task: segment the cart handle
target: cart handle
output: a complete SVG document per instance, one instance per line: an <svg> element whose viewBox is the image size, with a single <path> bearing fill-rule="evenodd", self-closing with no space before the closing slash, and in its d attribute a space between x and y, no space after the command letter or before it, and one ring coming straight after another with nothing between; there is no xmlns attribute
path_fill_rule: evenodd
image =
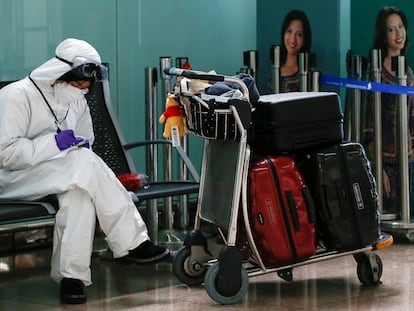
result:
<svg viewBox="0 0 414 311"><path fill-rule="evenodd" d="M235 82L241 87L243 95L243 99L249 103L249 92L244 82L238 78L221 75L214 74L210 74L189 70L180 69L175 67L171 67L169 68L165 68L164 71L165 74L170 75L182 76L191 79L203 80L221 82L225 81L226 82Z"/></svg>
<svg viewBox="0 0 414 311"><path fill-rule="evenodd" d="M191 79L205 80L212 81L225 81L225 76L221 75L203 73L195 71L189 70L180 69L175 67L171 67L169 68L165 68L164 71L165 74L170 75L182 76Z"/></svg>

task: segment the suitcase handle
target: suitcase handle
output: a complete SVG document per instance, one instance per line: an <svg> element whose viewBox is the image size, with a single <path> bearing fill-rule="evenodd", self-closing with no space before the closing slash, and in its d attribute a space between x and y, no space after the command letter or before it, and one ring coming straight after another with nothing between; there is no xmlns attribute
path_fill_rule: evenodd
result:
<svg viewBox="0 0 414 311"><path fill-rule="evenodd" d="M296 205L291 191L289 190L285 192L285 194L287 201L293 224L294 227L296 231L300 231L300 227L299 218L297 211Z"/></svg>
<svg viewBox="0 0 414 311"><path fill-rule="evenodd" d="M316 212L315 203L312 195L311 192L307 186L306 188L302 189L302 194L304 198L308 211L308 220L310 224L312 224L316 223Z"/></svg>

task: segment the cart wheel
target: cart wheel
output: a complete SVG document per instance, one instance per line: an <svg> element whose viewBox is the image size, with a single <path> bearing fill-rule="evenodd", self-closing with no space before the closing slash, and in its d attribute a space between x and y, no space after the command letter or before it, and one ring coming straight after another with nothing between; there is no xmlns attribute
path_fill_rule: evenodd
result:
<svg viewBox="0 0 414 311"><path fill-rule="evenodd" d="M203 283L206 272L206 268L200 263L196 262L190 262L190 249L186 247L181 247L175 255L173 263L173 271L177 279L182 282L190 286L194 286L199 285Z"/></svg>
<svg viewBox="0 0 414 311"><path fill-rule="evenodd" d="M370 286L375 286L381 284L380 277L381 279L383 267L381 259L378 255L374 254L375 258L376 266L372 267L368 256L362 256L358 257L357 264L357 272L358 278L363 285Z"/></svg>
<svg viewBox="0 0 414 311"><path fill-rule="evenodd" d="M215 301L221 304L225 305L234 304L240 301L247 291L249 284L249 279L247 271L243 267L241 270L241 281L240 288L235 290L236 294L231 296L223 295L217 288L216 284L216 280L219 269L219 263L217 262L209 267L205 276L205 284L206 290L209 296ZM232 280L228 280L228 282L232 282Z"/></svg>

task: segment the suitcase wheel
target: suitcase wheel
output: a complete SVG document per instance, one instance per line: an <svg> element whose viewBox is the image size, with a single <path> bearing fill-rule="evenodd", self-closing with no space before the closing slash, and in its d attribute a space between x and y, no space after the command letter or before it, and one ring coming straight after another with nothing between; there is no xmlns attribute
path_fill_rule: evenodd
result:
<svg viewBox="0 0 414 311"><path fill-rule="evenodd" d="M361 283L366 286L376 286L382 283L380 279L382 275L383 265L380 257L371 251L369 254L363 253L354 255L357 262L357 272L358 278Z"/></svg>
<svg viewBox="0 0 414 311"><path fill-rule="evenodd" d="M231 295L225 294L216 282L221 279L219 272L219 262L217 262L208 268L204 281L207 293L216 302L224 305L228 305L238 303L244 296L248 289L249 283L249 279L247 271L242 267L240 271L241 275L241 282L238 286L238 288L233 288L235 294ZM230 284L235 284L229 279L223 279L220 281Z"/></svg>
<svg viewBox="0 0 414 311"><path fill-rule="evenodd" d="M194 286L201 285L204 281L205 276L207 269L205 265L211 258L211 255L204 252L204 248L205 247L201 246L194 245L190 248L184 246L179 249L174 256L173 263L173 271L177 279L182 282L190 286Z"/></svg>

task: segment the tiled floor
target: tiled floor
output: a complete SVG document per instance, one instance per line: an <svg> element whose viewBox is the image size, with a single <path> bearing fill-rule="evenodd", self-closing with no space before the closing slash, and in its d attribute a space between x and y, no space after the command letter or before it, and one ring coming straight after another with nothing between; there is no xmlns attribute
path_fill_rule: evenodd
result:
<svg viewBox="0 0 414 311"><path fill-rule="evenodd" d="M382 284L376 287L366 287L361 285L357 277L355 261L351 255L299 267L293 269L294 277L293 282L284 281L275 274L260 275L250 278L248 291L239 304L223 306L217 303L209 297L203 286L189 287L179 282L175 277L170 262L147 266L123 266L98 257L93 257L92 268L94 284L87 288L88 302L82 305L61 305L58 296L59 287L49 278L49 265L50 249L14 255L4 255L0 260L0 310L142 310L161 311L186 310L191 311L204 310L287 310L291 311L300 310L345 310L406 311L414 309L414 244L397 239L392 246L377 252L383 263ZM217 237L209 240L211 250L215 253L223 246L217 244Z"/></svg>

